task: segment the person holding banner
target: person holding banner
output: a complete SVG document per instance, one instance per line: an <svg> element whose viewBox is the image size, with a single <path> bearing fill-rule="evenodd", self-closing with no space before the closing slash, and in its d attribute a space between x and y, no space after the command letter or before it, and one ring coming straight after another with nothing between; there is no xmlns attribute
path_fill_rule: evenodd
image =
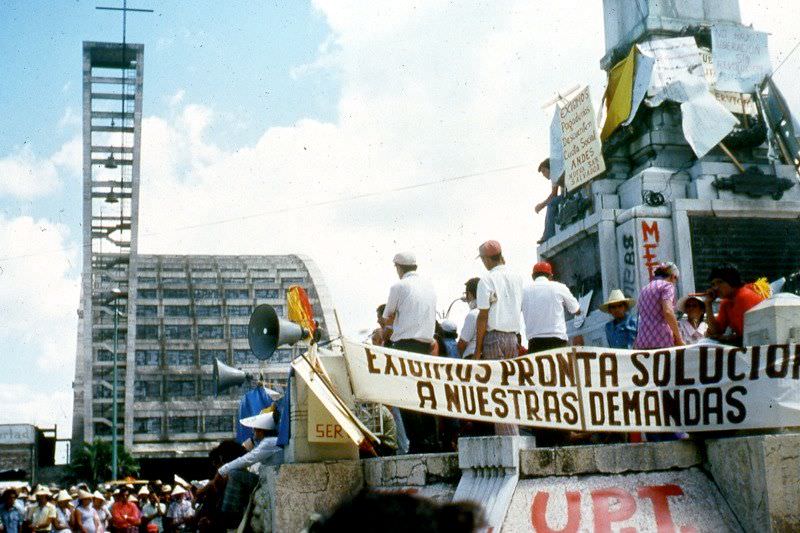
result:
<svg viewBox="0 0 800 533"><path fill-rule="evenodd" d="M417 274L417 261L415 255L409 252L395 254L393 260L399 280L391 287L383 315L385 325L384 338L390 340L394 349L428 355L432 352L436 322L436 296L432 284ZM407 410L401 410L403 424L409 443L408 453L429 453L438 451L438 441L434 416Z"/></svg>
<svg viewBox="0 0 800 533"><path fill-rule="evenodd" d="M522 308L523 280L522 276L508 269L502 254L502 248L497 240L488 240L479 247L479 256L488 272L480 279L477 289L477 306L479 311L477 319L476 347L473 359L479 360L483 358L491 360L511 358L518 356L518 336ZM495 424L495 430L497 435L519 435L518 426L511 424Z"/></svg>
<svg viewBox="0 0 800 533"><path fill-rule="evenodd" d="M751 285L745 285L738 270L734 265L720 265L712 270L709 278L712 288L706 293L705 306L708 335L727 344L742 346L743 340L744 314L750 309L763 301L765 297L754 290ZM718 314L714 315L712 305L717 296L722 299ZM724 336L728 326L733 332L733 336Z"/></svg>

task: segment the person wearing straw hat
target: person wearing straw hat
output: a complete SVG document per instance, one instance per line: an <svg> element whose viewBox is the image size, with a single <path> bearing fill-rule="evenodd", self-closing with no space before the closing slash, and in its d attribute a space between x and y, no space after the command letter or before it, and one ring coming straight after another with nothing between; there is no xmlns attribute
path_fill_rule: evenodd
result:
<svg viewBox="0 0 800 533"><path fill-rule="evenodd" d="M134 503L129 501L129 488L123 485L114 491L114 502L111 507L110 531L113 533L137 533L141 522L141 515L138 506Z"/></svg>
<svg viewBox="0 0 800 533"><path fill-rule="evenodd" d="M165 517L165 524L169 531L186 531L190 530L195 513L190 501L186 499L186 491L181 485L176 485L170 495L171 501Z"/></svg>
<svg viewBox="0 0 800 533"><path fill-rule="evenodd" d="M158 494L154 491L151 491L148 496L148 500L142 507L143 522L149 530L161 531L163 526L162 519L166 512L166 504L160 502Z"/></svg>
<svg viewBox="0 0 800 533"><path fill-rule="evenodd" d="M638 329L638 323L637 318L630 312L635 304L635 299L626 297L620 289L613 289L609 295L607 301L603 303L599 306L600 310L611 315L612 319L605 326L606 339L609 347L613 348L628 349L632 348L636 338Z"/></svg>
<svg viewBox="0 0 800 533"><path fill-rule="evenodd" d="M18 499L18 493L15 488L11 487L3 491L2 496L0 496L0 531L7 533L19 533L21 527L24 520L25 514L24 505Z"/></svg>
<svg viewBox="0 0 800 533"><path fill-rule="evenodd" d="M97 513L99 520L99 525L97 533L105 533L110 519L110 513L105 496L98 490L96 490L92 495L94 508Z"/></svg>
<svg viewBox="0 0 800 533"><path fill-rule="evenodd" d="M26 520L35 532L40 532L51 531L54 524L57 518L56 507L49 500L52 494L47 487L39 487L35 492L36 504L28 510Z"/></svg>
<svg viewBox="0 0 800 533"><path fill-rule="evenodd" d="M72 514L72 518L71 522L76 530L83 533L97 533L100 529L100 519L96 509L92 506L93 494L84 489L79 489L77 493L78 504Z"/></svg>
<svg viewBox="0 0 800 533"><path fill-rule="evenodd" d="M225 476L233 471L244 470L255 464L260 463L280 464L282 460L282 449L277 446L277 437L268 437L269 433L274 431L277 426L275 418L277 413L273 405L262 410L258 415L244 418L239 421L242 425L253 429L256 446L247 453L219 467L218 475Z"/></svg>
<svg viewBox="0 0 800 533"><path fill-rule="evenodd" d="M56 513L57 517L52 528L60 533L70 533L71 529L70 524L70 519L73 511L72 504L73 497L65 490L60 490L56 497Z"/></svg>

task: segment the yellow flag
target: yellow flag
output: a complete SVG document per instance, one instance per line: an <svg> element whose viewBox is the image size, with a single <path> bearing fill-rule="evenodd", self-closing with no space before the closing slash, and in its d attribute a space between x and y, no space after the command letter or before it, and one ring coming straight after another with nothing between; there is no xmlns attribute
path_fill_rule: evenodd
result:
<svg viewBox="0 0 800 533"><path fill-rule="evenodd" d="M605 141L629 116L632 108L633 86L635 72L636 54L636 47L633 46L628 56L613 67L609 74L609 79L605 97L607 109L607 117L601 135L601 140Z"/></svg>

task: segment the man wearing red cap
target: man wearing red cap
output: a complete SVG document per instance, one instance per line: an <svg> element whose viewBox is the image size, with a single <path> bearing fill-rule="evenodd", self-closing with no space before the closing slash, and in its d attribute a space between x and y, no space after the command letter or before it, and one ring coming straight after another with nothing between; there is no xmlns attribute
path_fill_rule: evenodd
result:
<svg viewBox="0 0 800 533"><path fill-rule="evenodd" d="M565 311L574 314L579 314L580 310L578 302L565 284L553 280L553 270L551 264L547 262L537 262L533 268L533 283L525 288L523 295L522 311L525 322L529 353L568 346L568 340L565 317Z"/></svg>
<svg viewBox="0 0 800 533"><path fill-rule="evenodd" d="M479 256L488 272L481 277L477 290L477 305L478 311L475 355L472 359L503 359L518 356L518 343L517 336L520 329L520 321L523 287L523 277L507 268L499 242L490 239L479 247ZM495 430L498 435L518 435L517 425L495 424Z"/></svg>

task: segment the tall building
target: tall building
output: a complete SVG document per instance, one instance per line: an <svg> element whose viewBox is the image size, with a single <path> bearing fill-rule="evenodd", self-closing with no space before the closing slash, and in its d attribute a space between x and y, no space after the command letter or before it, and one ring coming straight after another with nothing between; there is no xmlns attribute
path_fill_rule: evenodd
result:
<svg viewBox="0 0 800 533"><path fill-rule="evenodd" d="M302 346L280 350L267 362L257 360L250 350L247 338L247 323L255 305L269 303L285 316L285 292L292 284L305 287L320 326L327 332L333 324L332 305L319 272L311 260L297 255L271 256L144 255L137 254L140 135L144 45L127 44L124 58L121 44L86 42L84 46L84 256L73 411L73 444L111 438L113 430L114 359L116 355L117 421L118 440L141 462L145 472L157 472L166 460L174 468L206 458L209 448L232 436L241 389L230 390L218 398L213 394L212 371L214 358L260 377L264 383L278 388L285 384L291 358Z"/></svg>
<svg viewBox="0 0 800 533"><path fill-rule="evenodd" d="M737 263L745 278L767 277L771 281L795 272L800 265L800 248L786 245L800 240L800 185L791 155L778 149L777 133L768 127L757 101L762 97L768 108L775 94L739 93L723 93L710 86L712 93L740 122L724 142L747 171L743 173L719 146L697 159L685 137L680 104L668 101L652 108L642 103L629 126L620 127L604 141L603 153L608 171L592 181L584 190L566 195L559 212L557 233L539 246L539 255L552 262L558 275L578 296L593 291L587 319L574 333L582 335L586 345L605 345L604 324L609 318L596 308L617 287L633 298L651 280L655 264L672 260L680 267L679 296L706 289L711 268L724 260ZM687 0L679 6L657 0L604 0L606 54L600 64L608 72L628 55L635 44L672 37L693 37L708 77L709 58L714 57L712 27L717 26L744 31L737 0Z"/></svg>

